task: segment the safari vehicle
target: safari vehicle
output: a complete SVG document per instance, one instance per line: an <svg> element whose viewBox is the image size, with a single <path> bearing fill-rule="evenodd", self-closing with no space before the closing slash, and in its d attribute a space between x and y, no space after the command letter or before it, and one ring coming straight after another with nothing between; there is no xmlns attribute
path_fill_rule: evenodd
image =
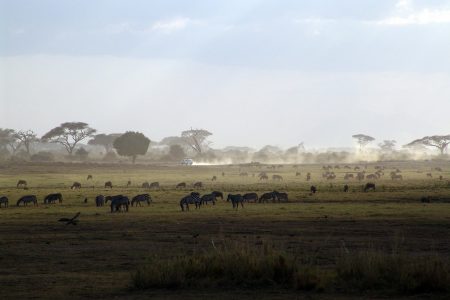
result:
<svg viewBox="0 0 450 300"><path fill-rule="evenodd" d="M190 158L185 158L181 161L181 165L187 165L189 166L193 164L193 160Z"/></svg>

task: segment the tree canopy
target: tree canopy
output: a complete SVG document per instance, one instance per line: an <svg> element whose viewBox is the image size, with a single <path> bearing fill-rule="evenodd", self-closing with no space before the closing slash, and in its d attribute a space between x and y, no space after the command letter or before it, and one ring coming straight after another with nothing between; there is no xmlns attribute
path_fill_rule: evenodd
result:
<svg viewBox="0 0 450 300"><path fill-rule="evenodd" d="M187 145L189 145L193 150L199 154L201 154L206 146L207 146L207 138L212 135L212 133L206 130L202 129L191 129L189 130L183 131L181 135Z"/></svg>
<svg viewBox="0 0 450 300"><path fill-rule="evenodd" d="M371 142L375 140L376 139L372 137L367 135L361 134L357 134L352 136L357 142L359 144L360 148L361 149Z"/></svg>
<svg viewBox="0 0 450 300"><path fill-rule="evenodd" d="M102 146L106 149L105 150L106 153L111 152L113 148L113 144L116 138L117 138L122 135L120 134L97 134L90 140L88 142L89 145L97 145Z"/></svg>
<svg viewBox="0 0 450 300"><path fill-rule="evenodd" d="M439 149L440 153L444 154L447 148L450 143L450 135L436 135L432 136L426 136L422 138L418 139L415 140L404 146L407 147L412 147L416 145L421 145L433 147Z"/></svg>
<svg viewBox="0 0 450 300"><path fill-rule="evenodd" d="M90 127L87 123L79 122L67 122L62 124L59 126L54 128L45 134L41 139L45 142L58 143L64 146L69 155L72 155L73 151L78 143L83 140L93 135L97 131Z"/></svg>
<svg viewBox="0 0 450 300"><path fill-rule="evenodd" d="M139 155L145 155L148 149L151 140L147 138L144 134L137 132L133 132L129 131L118 137L114 140L113 146L116 150L119 155L123 156L127 156L132 158L132 162L135 163L136 157Z"/></svg>

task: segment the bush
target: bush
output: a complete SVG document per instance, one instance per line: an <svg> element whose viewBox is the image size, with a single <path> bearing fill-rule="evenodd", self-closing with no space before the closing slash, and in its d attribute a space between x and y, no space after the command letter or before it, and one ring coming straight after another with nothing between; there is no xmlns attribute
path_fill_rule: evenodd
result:
<svg viewBox="0 0 450 300"><path fill-rule="evenodd" d="M49 162L54 161L54 157L53 153L46 151L41 151L35 154L30 157L31 161L38 162Z"/></svg>

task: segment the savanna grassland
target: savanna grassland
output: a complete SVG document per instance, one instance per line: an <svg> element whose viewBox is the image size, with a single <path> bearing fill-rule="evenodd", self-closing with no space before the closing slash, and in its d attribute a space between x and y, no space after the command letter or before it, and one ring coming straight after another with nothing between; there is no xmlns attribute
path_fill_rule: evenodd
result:
<svg viewBox="0 0 450 300"><path fill-rule="evenodd" d="M349 165L350 169L332 167L337 179L324 180L322 165L246 166L209 166L70 164L2 164L0 171L0 194L9 197L9 208L0 208L0 299L46 298L51 299L92 298L178 298L205 299L213 297L220 299L253 298L281 299L304 298L312 299L409 298L448 299L450 291L437 287L403 291L382 285L373 289L369 274L372 270L364 270L357 276L366 276L370 281L349 286L335 278L353 280L348 269L358 262L347 259L365 254L364 259L374 261L374 256L395 254L410 261L432 257L444 264L443 276L447 276L450 253L450 166L449 162L397 162ZM174 268L169 261L224 251L231 249L271 249L286 256L289 264L301 261L300 274L305 266L314 273L293 287L262 280L258 285L249 284L230 286L230 281L215 284L206 281L194 286L167 285L151 283L150 287L136 284L136 272L157 259L169 262L161 267ZM229 202L218 199L216 205L203 206L197 210L191 204L189 212L181 212L178 200L192 191L192 183L202 181L205 187L197 191L203 194L216 190L228 193L266 192L276 190L289 193L289 203L245 203L243 209L234 210ZM154 201L150 206L130 207L129 213L110 213L109 206L95 207L94 198L97 194L133 196L149 192ZM376 191L363 192L362 187L368 180L343 179L345 173L354 173L357 165L368 174L375 172L375 166L383 166L385 175L375 181ZM38 195L39 206L15 207L18 197L29 194ZM65 196L62 204L42 204L46 194L60 192ZM72 216L81 211L77 227L58 222L59 218ZM141 189L144 181L160 183L161 188L154 190ZM389 172L400 169L403 180L391 181ZM431 277L436 273L433 263L426 262L423 267ZM15 188L19 178L28 181L28 190ZM264 170L269 176L269 181L259 181L258 174ZM186 181L188 189L176 190L175 184ZM69 189L74 181L80 182L83 188L76 190ZM272 174L282 175L283 181L278 182L271 179ZM105 181L113 182L113 189L104 189ZM316 185L318 192L310 195L310 185ZM349 193L343 193L343 184L349 184ZM306 172L311 172L311 182L306 181ZM420 201L424 196L430 203ZM240 278L233 278L231 282L238 282ZM217 176L217 181L211 181L212 176ZM126 187L127 181L131 181L131 187ZM87 181L88 173L94 177ZM244 171L249 176L239 176Z"/></svg>

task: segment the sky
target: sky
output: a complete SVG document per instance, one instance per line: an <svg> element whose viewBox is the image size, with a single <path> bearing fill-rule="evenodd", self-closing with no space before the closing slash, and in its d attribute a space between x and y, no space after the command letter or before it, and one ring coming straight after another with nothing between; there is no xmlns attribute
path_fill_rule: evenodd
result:
<svg viewBox="0 0 450 300"><path fill-rule="evenodd" d="M0 128L32 129L41 135L65 121L84 121L103 134L138 130L156 142L167 136L174 136L189 128L203 128L212 132L212 147L239 146L261 147L268 144L289 147L304 142L306 148L348 147L353 145L351 135L361 133L371 135L378 141L396 139L400 145L425 135L450 134L449 112L450 108L450 1L424 0L314 0L255 0L199 1L67 0L0 0Z"/></svg>

